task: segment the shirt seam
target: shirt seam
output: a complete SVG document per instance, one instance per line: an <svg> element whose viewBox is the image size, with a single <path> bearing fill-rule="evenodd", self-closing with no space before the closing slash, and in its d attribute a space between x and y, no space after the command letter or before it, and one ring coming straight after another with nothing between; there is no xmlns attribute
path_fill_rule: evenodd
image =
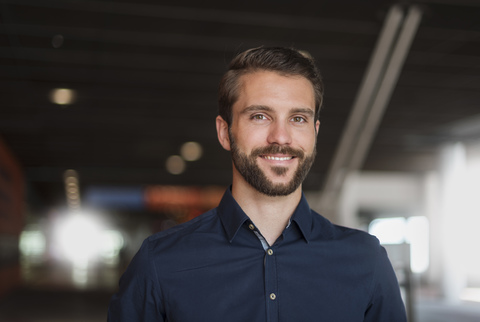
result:
<svg viewBox="0 0 480 322"><path fill-rule="evenodd" d="M216 207L199 216L191 220L181 224L175 226L166 230L153 235L148 238L150 242L158 242L164 238L168 238L172 235L181 234L186 230L190 229L194 229L194 230L200 226L204 225L204 222L212 218L216 215Z"/></svg>
<svg viewBox="0 0 480 322"><path fill-rule="evenodd" d="M368 302L367 308L372 307L375 302L374 298L375 294L375 291L377 287L376 282L378 270L378 268L380 264L380 255L381 247L382 246L378 245L376 253L375 263L373 275L370 288L371 289L370 299L369 304Z"/></svg>
<svg viewBox="0 0 480 322"><path fill-rule="evenodd" d="M162 303L164 310L164 312L161 312L158 307L158 303L156 309L156 310L161 317L162 313L166 314L168 302L165 300L165 296L164 291L161 285L155 260L152 260L151 251L152 244L149 240L148 249L148 261L152 263L154 272L154 278L155 278L154 282L158 288L159 289L160 301Z"/></svg>

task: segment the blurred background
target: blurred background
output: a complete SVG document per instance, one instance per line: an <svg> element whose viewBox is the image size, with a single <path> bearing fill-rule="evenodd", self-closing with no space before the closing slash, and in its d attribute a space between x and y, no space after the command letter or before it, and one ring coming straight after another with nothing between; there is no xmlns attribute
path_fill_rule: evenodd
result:
<svg viewBox="0 0 480 322"><path fill-rule="evenodd" d="M217 85L229 61L238 52L257 46L292 46L306 51L318 62L325 84L325 102L321 115L317 159L303 187L311 207L335 223L365 230L377 236L386 248L396 271L411 321L480 321L479 197L480 183L480 1L468 0L379 1L333 0L302 2L290 0L220 1L119 0L115 1L73 0L0 0L0 321L105 321L109 298L116 290L119 277L145 237L188 220L215 206L231 181L231 157L217 142L215 127Z"/></svg>

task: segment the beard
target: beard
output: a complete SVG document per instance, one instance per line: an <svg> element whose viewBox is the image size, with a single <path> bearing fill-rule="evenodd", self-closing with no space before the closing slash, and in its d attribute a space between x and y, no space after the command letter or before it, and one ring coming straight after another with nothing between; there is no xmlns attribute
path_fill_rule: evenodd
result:
<svg viewBox="0 0 480 322"><path fill-rule="evenodd" d="M272 145L254 149L249 156L240 150L231 133L229 133L232 159L235 167L237 170L249 184L259 192L271 197L278 196L286 196L294 192L303 182L313 164L316 153L316 144L311 154L306 155L302 150L295 149L288 146ZM258 166L257 159L259 156L269 154L287 154L293 156L298 159L298 165L291 180L286 183L274 183L270 180L262 169ZM288 167L282 167L276 166L271 168L272 172L279 176L285 176L288 170Z"/></svg>

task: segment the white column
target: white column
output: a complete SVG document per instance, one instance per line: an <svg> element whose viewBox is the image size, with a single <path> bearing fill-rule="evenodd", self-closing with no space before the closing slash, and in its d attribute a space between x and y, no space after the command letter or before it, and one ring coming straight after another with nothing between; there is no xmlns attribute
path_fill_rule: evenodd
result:
<svg viewBox="0 0 480 322"><path fill-rule="evenodd" d="M467 260L466 256L471 255L466 252L467 246L466 239L467 237L462 228L468 223L465 217L467 212L468 203L465 197L466 171L466 153L464 145L460 143L446 145L441 152L441 197L440 201L441 207L441 243L443 262L442 287L445 298L452 302L456 302L460 300L461 293L467 285L467 281L466 266Z"/></svg>
<svg viewBox="0 0 480 322"><path fill-rule="evenodd" d="M443 272L442 268L443 264L443 242L442 213L440 182L440 177L438 172L432 172L425 174L424 187L423 214L425 214L429 221L430 231L429 235L430 239L429 243L430 263L426 278L430 285L441 285L443 280Z"/></svg>

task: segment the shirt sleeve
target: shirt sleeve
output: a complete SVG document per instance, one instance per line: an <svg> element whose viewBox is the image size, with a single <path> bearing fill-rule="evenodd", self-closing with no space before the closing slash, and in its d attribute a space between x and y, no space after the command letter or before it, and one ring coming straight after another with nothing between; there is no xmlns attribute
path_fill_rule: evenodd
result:
<svg viewBox="0 0 480 322"><path fill-rule="evenodd" d="M376 322L380 321L399 322L407 322L405 307L401 297L399 285L395 273L385 250L382 246L379 246L379 252L376 265L374 279L373 292L370 304L365 314L364 322Z"/></svg>
<svg viewBox="0 0 480 322"><path fill-rule="evenodd" d="M154 263L151 258L150 243L146 239L140 249L134 257L120 280L119 286L119 290L112 298L109 305L107 322L112 322L157 321L161 322L165 321L160 289Z"/></svg>

